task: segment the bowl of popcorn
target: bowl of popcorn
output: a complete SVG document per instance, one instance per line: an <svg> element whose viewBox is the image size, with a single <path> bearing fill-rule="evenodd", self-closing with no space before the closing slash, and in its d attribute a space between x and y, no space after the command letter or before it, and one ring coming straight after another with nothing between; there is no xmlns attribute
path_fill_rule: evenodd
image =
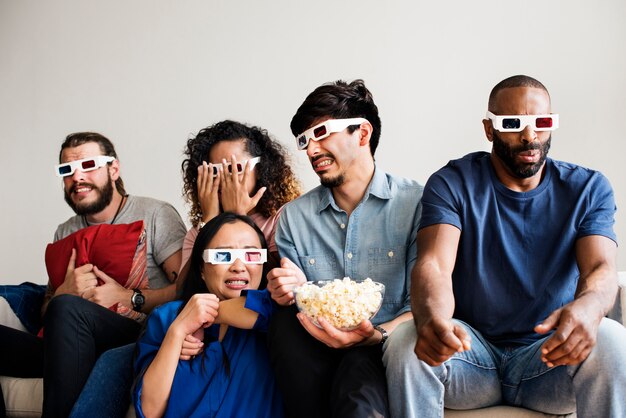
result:
<svg viewBox="0 0 626 418"><path fill-rule="evenodd" d="M320 328L317 317L322 317L335 327L342 330L351 330L355 328L364 320L371 320L381 307L385 289L384 285L368 278L364 280L353 280L347 277L340 279L307 282L293 290L298 309L308 317Z"/></svg>

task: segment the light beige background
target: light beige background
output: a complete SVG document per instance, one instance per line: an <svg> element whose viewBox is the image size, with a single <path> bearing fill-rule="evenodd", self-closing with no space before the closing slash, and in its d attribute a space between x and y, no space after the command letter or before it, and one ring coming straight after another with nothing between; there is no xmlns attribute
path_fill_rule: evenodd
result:
<svg viewBox="0 0 626 418"><path fill-rule="evenodd" d="M322 83L338 79L364 78L379 107L384 129L376 158L380 168L424 183L430 174L450 160L475 150L489 149L481 124L491 86L507 76L522 73L536 77L547 85L553 97L553 110L561 114L561 127L553 136L552 157L599 169L613 182L618 208L626 207L624 124L626 120L626 4L623 0L483 1L212 1L117 0L101 1L66 0L0 0L0 127L1 197L0 283L46 282L44 251L57 225L73 214L62 198L61 181L52 173L61 142L70 131L96 130L113 140L120 156L123 177L131 194L150 196L172 202L186 221L187 210L180 195L182 150L189 135L226 117L265 127L293 153L296 170L308 191L318 183L303 153L297 153L288 125L293 114L308 93ZM616 229L620 238L626 236L624 211L618 211ZM619 269L626 270L626 256L620 248Z"/></svg>

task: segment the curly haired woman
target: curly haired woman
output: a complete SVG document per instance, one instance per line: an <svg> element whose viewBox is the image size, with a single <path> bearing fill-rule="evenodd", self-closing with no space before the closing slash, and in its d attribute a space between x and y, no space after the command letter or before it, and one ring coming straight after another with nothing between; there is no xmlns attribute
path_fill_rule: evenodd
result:
<svg viewBox="0 0 626 418"><path fill-rule="evenodd" d="M301 192L300 184L287 162L288 158L287 153L279 143L271 138L266 130L255 126L249 126L235 121L225 120L201 130L196 136L189 139L185 151L185 158L182 164L184 186L183 193L186 200L190 205L189 217L193 226L188 232L184 242L181 269L181 276L186 276L187 264L198 231L205 223L222 212L231 212L250 216L263 232L267 240L270 256L269 263L270 267L278 265L278 252L274 242L274 235L278 218L283 205L299 196Z"/></svg>

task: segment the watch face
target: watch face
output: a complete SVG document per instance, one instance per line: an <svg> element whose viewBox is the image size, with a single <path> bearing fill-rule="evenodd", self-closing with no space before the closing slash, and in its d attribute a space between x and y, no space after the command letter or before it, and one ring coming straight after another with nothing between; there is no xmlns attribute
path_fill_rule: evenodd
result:
<svg viewBox="0 0 626 418"><path fill-rule="evenodd" d="M139 293L134 293L132 298L131 301L133 305L133 309L139 311L145 302L145 298L143 294Z"/></svg>

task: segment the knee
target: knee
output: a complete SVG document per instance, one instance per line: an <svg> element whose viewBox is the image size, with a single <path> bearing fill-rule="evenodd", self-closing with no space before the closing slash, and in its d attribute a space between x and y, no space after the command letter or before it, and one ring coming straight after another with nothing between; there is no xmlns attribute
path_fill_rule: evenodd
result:
<svg viewBox="0 0 626 418"><path fill-rule="evenodd" d="M415 326L412 321L406 321L398 326L391 335L383 347L383 362L386 367L394 367L394 365L402 367L411 361L417 361L414 349L417 340L417 336Z"/></svg>
<svg viewBox="0 0 626 418"><path fill-rule="evenodd" d="M47 326L51 321L55 321L59 319L65 319L69 317L74 317L85 303L91 303L77 296L65 294L52 298L49 303L44 316L44 322Z"/></svg>
<svg viewBox="0 0 626 418"><path fill-rule="evenodd" d="M598 329L596 345L587 359L584 363L594 363L593 367L597 370L603 369L612 374L617 372L616 368L620 370L626 378L626 364L623 360L624 350L624 345L626 341L626 328L617 322L607 318L603 318Z"/></svg>

